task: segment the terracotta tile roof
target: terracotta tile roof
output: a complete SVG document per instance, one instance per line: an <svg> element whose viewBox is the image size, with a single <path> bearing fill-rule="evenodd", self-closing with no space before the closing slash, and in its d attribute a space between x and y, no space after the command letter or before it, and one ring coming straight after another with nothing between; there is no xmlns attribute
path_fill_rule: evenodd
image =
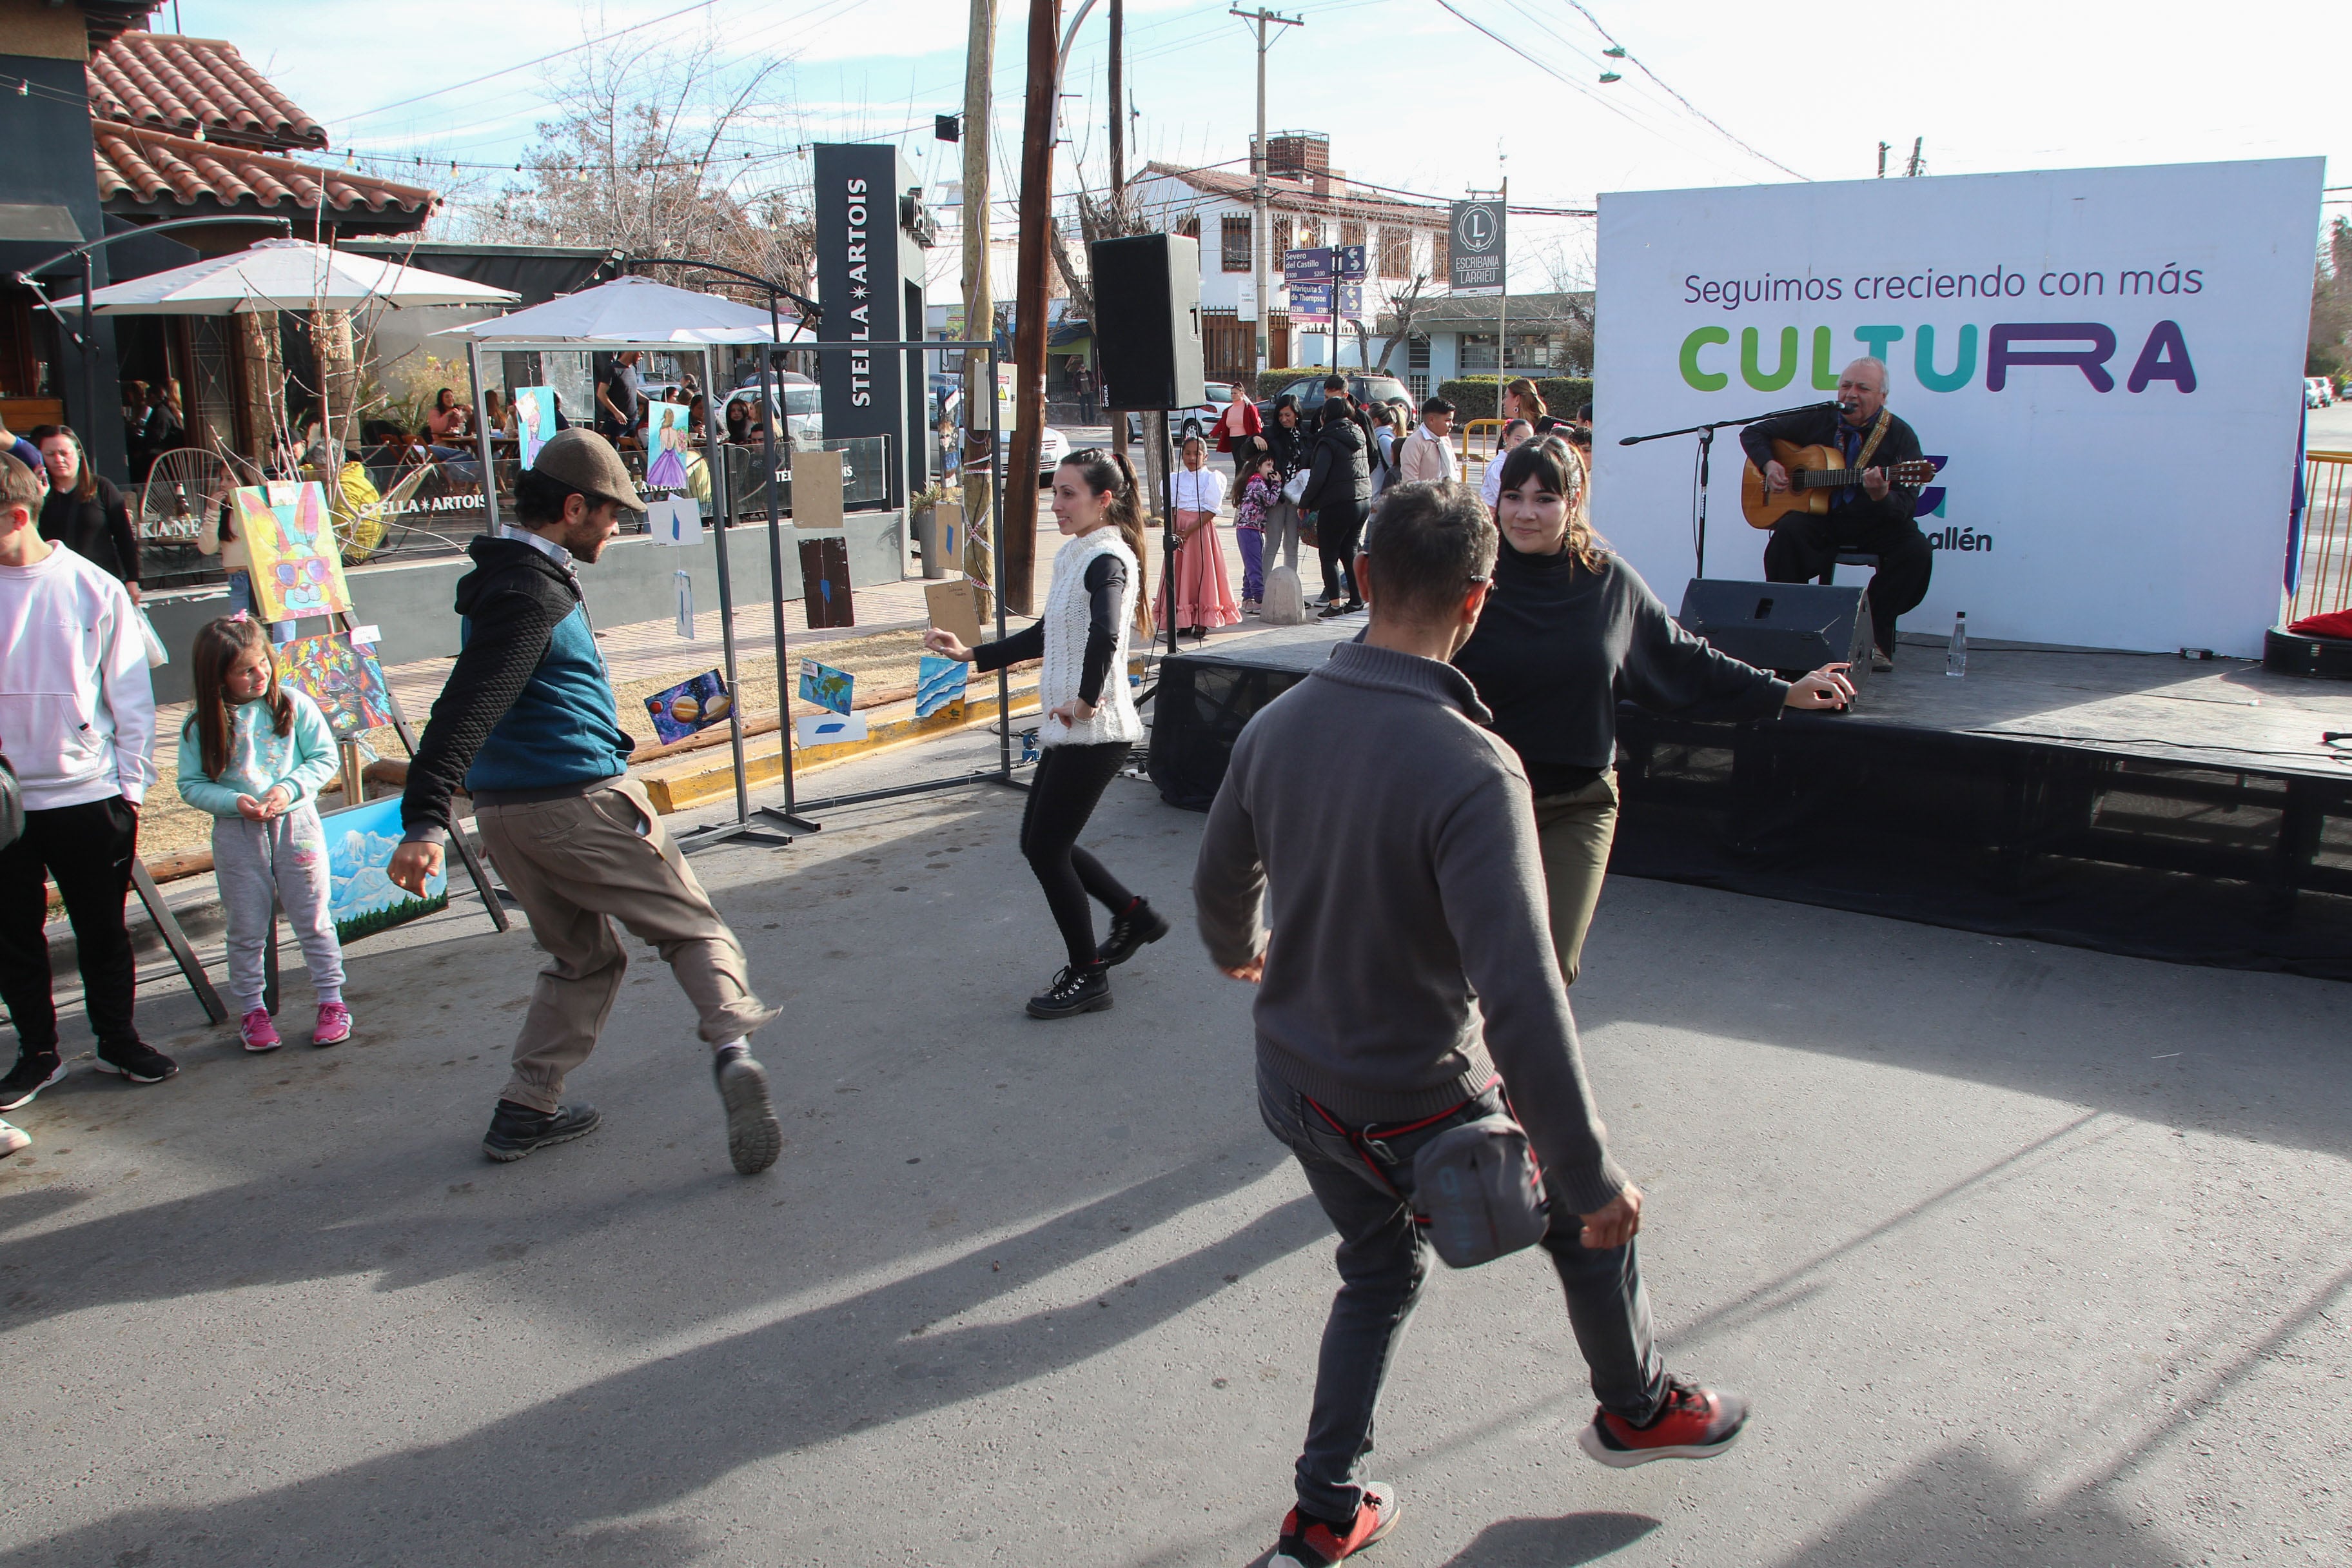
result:
<svg viewBox="0 0 2352 1568"><path fill-rule="evenodd" d="M1343 177L1333 177L1331 195L1320 195L1300 181L1272 177L1268 179L1269 208L1280 212L1299 212L1354 218L1385 218L1423 226L1444 226L1450 219L1446 207L1402 200L1349 185ZM1254 184L1250 174L1213 169L1191 168L1154 162L1147 164L1142 174L1176 179L1209 195L1249 205L1254 199Z"/></svg>
<svg viewBox="0 0 2352 1568"><path fill-rule="evenodd" d="M250 66L232 43L130 30L94 52L86 67L92 119L268 150L326 147L328 132Z"/></svg>
<svg viewBox="0 0 2352 1568"><path fill-rule="evenodd" d="M134 130L100 121L93 126L98 191L108 209L126 216L155 216L211 202L226 210L297 215L317 209L323 191L326 208L347 220L363 219L367 228L403 231L423 226L441 199L433 191L337 170L324 169L221 143Z"/></svg>

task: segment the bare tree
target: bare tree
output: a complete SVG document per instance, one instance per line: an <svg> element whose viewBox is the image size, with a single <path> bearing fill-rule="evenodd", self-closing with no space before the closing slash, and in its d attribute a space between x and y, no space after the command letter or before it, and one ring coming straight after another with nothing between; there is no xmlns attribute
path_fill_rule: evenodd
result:
<svg viewBox="0 0 2352 1568"><path fill-rule="evenodd" d="M1360 321L1355 323L1359 338L1360 359L1377 368L1386 368L1389 358L1399 343L1409 342L1414 321L1424 302L1423 292L1431 280L1426 273L1416 273L1402 293L1392 296L1390 302L1391 314L1388 331L1382 334L1378 358L1368 357L1364 350L1370 334L1364 323Z"/></svg>
<svg viewBox="0 0 2352 1568"><path fill-rule="evenodd" d="M2342 375L2352 360L2347 345L2352 342L2352 222L2340 217L2332 224L2315 267L2305 374Z"/></svg>
<svg viewBox="0 0 2352 1568"><path fill-rule="evenodd" d="M607 247L635 255L703 258L805 291L814 265L813 226L770 174L785 153L762 147L754 134L759 110L787 62L776 59L735 68L719 62L715 35L683 47L614 40L567 58L565 74L548 82L557 114L537 126L538 139L524 159L523 181L502 191L477 220L481 237L532 243ZM697 285L726 290L726 282Z"/></svg>

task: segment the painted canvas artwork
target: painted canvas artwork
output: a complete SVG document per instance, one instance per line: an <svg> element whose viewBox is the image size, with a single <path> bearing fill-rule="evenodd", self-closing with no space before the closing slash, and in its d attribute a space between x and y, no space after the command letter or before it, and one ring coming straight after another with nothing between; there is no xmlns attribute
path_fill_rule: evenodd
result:
<svg viewBox="0 0 2352 1568"><path fill-rule="evenodd" d="M684 490L689 480L684 457L693 437L688 406L682 405L651 401L646 405L646 446L649 456L644 481L646 489Z"/></svg>
<svg viewBox="0 0 2352 1568"><path fill-rule="evenodd" d="M516 427L520 441L521 465L527 468L534 462L539 451L556 433L554 391L552 386L523 386L514 392L512 399Z"/></svg>
<svg viewBox="0 0 2352 1568"><path fill-rule="evenodd" d="M348 634L335 633L299 638L275 649L281 682L307 694L319 708L338 739L348 739L393 721L392 704L380 664L372 648L355 647Z"/></svg>
<svg viewBox="0 0 2352 1568"><path fill-rule="evenodd" d="M659 741L666 744L684 740L709 725L724 721L732 710L732 699L719 670L714 668L644 700Z"/></svg>
<svg viewBox="0 0 2352 1568"><path fill-rule="evenodd" d="M924 654L919 659L916 707L917 719L927 718L966 697L971 665L964 661Z"/></svg>
<svg viewBox="0 0 2352 1568"><path fill-rule="evenodd" d="M386 870L403 836L399 797L386 798L321 816L329 852L331 890L330 905L340 941L347 943L446 908L448 900L446 872L430 879L422 899L392 882Z"/></svg>
<svg viewBox="0 0 2352 1568"><path fill-rule="evenodd" d="M854 677L848 672L824 665L815 660L803 658L801 665L798 695L802 700L811 702L837 714L848 715L853 708Z"/></svg>
<svg viewBox="0 0 2352 1568"><path fill-rule="evenodd" d="M235 531L246 542L260 618L272 623L350 611L352 604L322 485L311 481L238 488L235 492Z"/></svg>

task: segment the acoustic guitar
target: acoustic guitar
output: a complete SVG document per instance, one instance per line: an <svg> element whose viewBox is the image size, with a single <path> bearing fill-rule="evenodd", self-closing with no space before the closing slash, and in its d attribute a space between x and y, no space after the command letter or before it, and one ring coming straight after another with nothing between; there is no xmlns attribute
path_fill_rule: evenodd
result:
<svg viewBox="0 0 2352 1568"><path fill-rule="evenodd" d="M1751 461L1745 466L1741 489L1741 509L1749 525L1767 531L1790 513L1827 514L1835 491L1862 484L1862 470L1847 468L1842 453L1832 446L1801 446L1776 439L1771 445L1774 458L1789 471L1790 488L1784 491L1768 491L1762 471ZM1936 464L1922 458L1891 465L1871 465L1886 468L1889 485L1922 485L1936 478Z"/></svg>

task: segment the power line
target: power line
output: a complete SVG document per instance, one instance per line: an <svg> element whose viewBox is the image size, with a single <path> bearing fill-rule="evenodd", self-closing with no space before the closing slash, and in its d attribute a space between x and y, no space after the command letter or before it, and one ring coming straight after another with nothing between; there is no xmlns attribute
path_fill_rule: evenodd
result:
<svg viewBox="0 0 2352 1568"><path fill-rule="evenodd" d="M1605 27L1581 0L1565 0L1568 5L1584 17L1618 54L1692 113L1744 151L1796 179L1810 182L1810 178L1760 152L1699 109L1679 91L1667 83L1637 57L1633 56Z"/></svg>
<svg viewBox="0 0 2352 1568"><path fill-rule="evenodd" d="M644 28L657 26L719 4L721 0L696 0L676 11L620 28L579 43L454 84L340 118L345 124L474 86L604 43Z"/></svg>

